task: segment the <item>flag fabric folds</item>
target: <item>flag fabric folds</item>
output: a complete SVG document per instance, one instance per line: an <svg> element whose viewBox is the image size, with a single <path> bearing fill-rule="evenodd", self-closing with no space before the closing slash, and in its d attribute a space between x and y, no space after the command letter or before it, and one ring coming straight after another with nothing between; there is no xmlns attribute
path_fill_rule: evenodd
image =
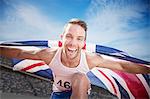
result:
<svg viewBox="0 0 150 99"><path fill-rule="evenodd" d="M97 85L95 86L101 87L107 90L121 99L135 99L133 98L142 99L149 99L150 97L150 74L132 74L124 72L113 70L96 67L91 70L91 71L87 73L88 78L90 79L92 85ZM22 71L32 73L39 76L50 79L53 79L53 74L51 70L43 61L35 60L29 60L25 59L25 60L12 59L13 63L13 70L18 71ZM115 57L115 58L129 61L145 66L150 67L150 62L139 59L131 56L124 52L117 49L99 45L93 44L86 44L86 50L90 52L96 52L94 53L102 54L102 56L111 57L109 58ZM40 41L26 41L6 42L0 44L2 45L9 46L22 47L28 49L37 48L37 49L41 48L50 47L59 47L61 46L61 42L60 41L46 40L42 40Z"/></svg>

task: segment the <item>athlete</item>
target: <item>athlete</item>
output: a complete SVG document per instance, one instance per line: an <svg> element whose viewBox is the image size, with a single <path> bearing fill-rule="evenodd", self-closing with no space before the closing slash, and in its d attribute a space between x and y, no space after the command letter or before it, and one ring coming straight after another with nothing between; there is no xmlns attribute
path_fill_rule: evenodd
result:
<svg viewBox="0 0 150 99"><path fill-rule="evenodd" d="M51 96L52 99L55 98L59 98L70 99L68 98L75 99L87 99L88 97L88 92L90 89L90 83L86 75L87 72L91 69L95 67L107 68L110 69L114 70L118 70L131 73L150 73L150 68L148 67L141 66L137 64L128 61L120 60L115 61L113 60L107 59L101 56L94 53L89 53L82 49L85 45L86 38L87 32L87 26L85 22L79 19L71 19L65 26L63 32L61 36L62 43L62 47L58 48L48 48L36 51L28 51L17 48L16 48L1 46L0 49L1 52L0 55L5 56L11 58L25 59L40 60L44 61L50 67L53 72L54 83L53 84L53 92ZM64 98L64 92L66 96Z"/></svg>

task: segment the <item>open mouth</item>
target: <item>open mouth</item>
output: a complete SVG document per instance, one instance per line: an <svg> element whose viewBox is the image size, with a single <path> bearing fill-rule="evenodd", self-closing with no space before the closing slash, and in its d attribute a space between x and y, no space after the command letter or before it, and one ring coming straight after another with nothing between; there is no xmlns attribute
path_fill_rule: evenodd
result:
<svg viewBox="0 0 150 99"><path fill-rule="evenodd" d="M77 52L77 49L69 48L67 49L70 54L73 54Z"/></svg>

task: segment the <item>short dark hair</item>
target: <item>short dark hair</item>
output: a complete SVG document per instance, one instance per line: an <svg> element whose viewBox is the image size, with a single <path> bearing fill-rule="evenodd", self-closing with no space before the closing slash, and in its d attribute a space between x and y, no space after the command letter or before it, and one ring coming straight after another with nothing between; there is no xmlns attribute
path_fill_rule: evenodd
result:
<svg viewBox="0 0 150 99"><path fill-rule="evenodd" d="M67 24L65 25L64 30L65 32L65 28L66 28L68 24L76 24L81 26L85 31L85 39L86 41L87 33L87 25L85 21L75 18L74 18L70 20L69 20Z"/></svg>

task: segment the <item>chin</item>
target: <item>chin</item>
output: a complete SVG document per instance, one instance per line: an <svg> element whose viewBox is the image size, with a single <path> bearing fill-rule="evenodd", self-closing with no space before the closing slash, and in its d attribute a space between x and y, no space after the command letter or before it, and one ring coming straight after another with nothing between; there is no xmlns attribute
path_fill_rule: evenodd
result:
<svg viewBox="0 0 150 99"><path fill-rule="evenodd" d="M70 56L69 54L68 59L73 59L77 58L77 55Z"/></svg>
<svg viewBox="0 0 150 99"><path fill-rule="evenodd" d="M74 56L69 56L68 59L73 59L77 57Z"/></svg>

